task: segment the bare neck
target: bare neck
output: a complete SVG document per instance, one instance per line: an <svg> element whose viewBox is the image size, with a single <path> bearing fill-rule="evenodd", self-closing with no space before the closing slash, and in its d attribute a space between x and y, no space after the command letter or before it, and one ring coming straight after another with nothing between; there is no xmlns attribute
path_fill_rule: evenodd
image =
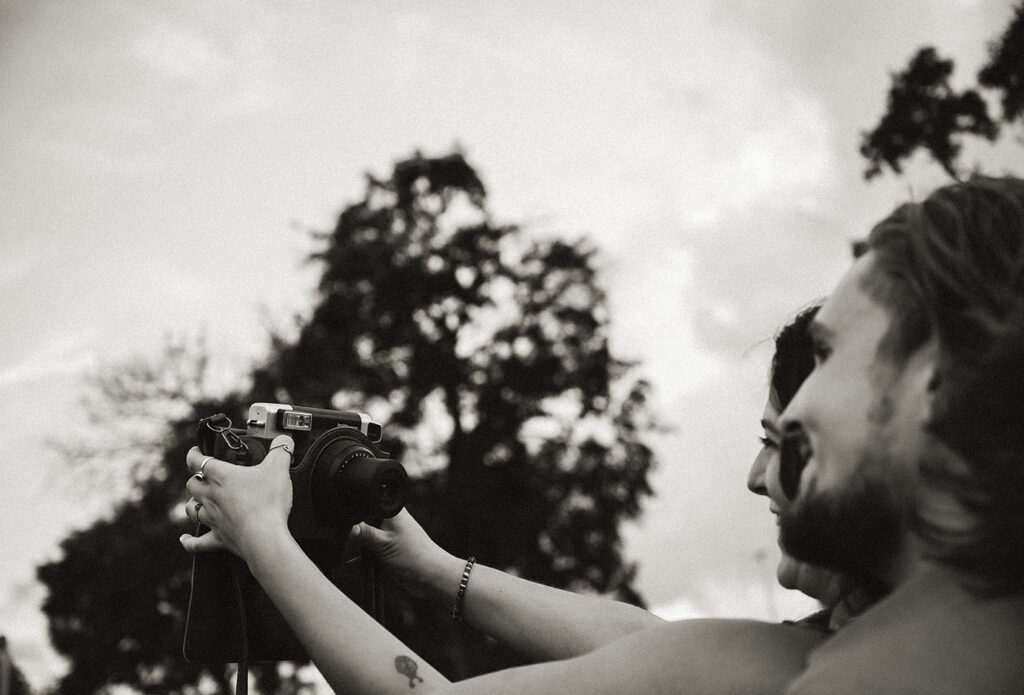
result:
<svg viewBox="0 0 1024 695"><path fill-rule="evenodd" d="M915 534L905 531L901 540L898 551L889 565L878 578L885 586L892 590L898 587L927 564L922 553L922 542Z"/></svg>

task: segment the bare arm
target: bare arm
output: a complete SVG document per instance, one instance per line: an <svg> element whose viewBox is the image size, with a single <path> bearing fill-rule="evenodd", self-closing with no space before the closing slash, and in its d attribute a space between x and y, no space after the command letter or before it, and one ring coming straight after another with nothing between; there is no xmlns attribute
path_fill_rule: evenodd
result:
<svg viewBox="0 0 1024 695"><path fill-rule="evenodd" d="M336 692L377 694L408 693L413 689L429 692L441 691L450 682L379 624L333 585L303 552L285 528L278 528L276 532L264 535L246 556L251 571L292 628L327 681Z"/></svg>
<svg viewBox="0 0 1024 695"><path fill-rule="evenodd" d="M562 693L569 695L637 694L675 692L708 695L752 695L758 693L778 693L802 671L807 653L824 639L823 633L802 627L734 620L697 620L663 623L659 627L637 632L581 656L492 673L452 684L360 609L325 579L285 530L264 538L249 555L250 568L309 651L312 659L336 692L376 694L409 693L411 688L428 693L519 695Z"/></svg>
<svg viewBox="0 0 1024 695"><path fill-rule="evenodd" d="M182 536L182 544L191 552L226 547L241 556L293 629L333 688L346 693L367 694L407 693L413 688L432 693L528 694L535 693L597 694L691 692L702 694L776 692L800 671L806 654L823 636L805 628L738 621L685 621L637 631L582 656L499 672L452 684L383 628L326 579L289 534L286 524L292 496L285 449L276 449L257 467L239 467L209 459L204 480L192 477L187 486L197 504L188 507L214 531L200 537ZM205 458L194 448L187 459L194 472Z"/></svg>
<svg viewBox="0 0 1024 695"><path fill-rule="evenodd" d="M689 620L665 624L660 627L638 632L593 652L576 658L510 669L455 683L443 691L453 695L476 693L516 693L522 695L538 695L554 693L604 695L672 693L691 693L697 695L777 695L803 670L808 653L825 639L824 633L795 626L736 620Z"/></svg>
<svg viewBox="0 0 1024 695"><path fill-rule="evenodd" d="M565 659L587 653L636 631L664 624L662 619L636 606L598 596L578 594L529 581L477 563L472 570L463 605L463 617L470 624L532 660ZM448 554L431 541L406 510L378 529L362 524L356 528L357 536L401 582L430 599L447 611L453 607L466 560Z"/></svg>

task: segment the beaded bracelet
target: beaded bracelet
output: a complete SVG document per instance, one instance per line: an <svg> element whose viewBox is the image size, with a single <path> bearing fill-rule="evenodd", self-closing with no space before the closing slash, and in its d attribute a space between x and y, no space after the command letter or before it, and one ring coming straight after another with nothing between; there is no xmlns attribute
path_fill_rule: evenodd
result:
<svg viewBox="0 0 1024 695"><path fill-rule="evenodd" d="M476 561L475 556L468 557L468 559L464 569L455 601L451 614L452 620L457 622L462 619L462 606L471 571Z"/></svg>

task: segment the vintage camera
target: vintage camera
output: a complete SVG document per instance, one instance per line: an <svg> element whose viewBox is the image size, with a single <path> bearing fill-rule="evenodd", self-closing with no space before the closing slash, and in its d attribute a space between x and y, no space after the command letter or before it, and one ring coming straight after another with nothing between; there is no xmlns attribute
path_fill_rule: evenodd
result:
<svg viewBox="0 0 1024 695"><path fill-rule="evenodd" d="M250 406L245 429L235 427L222 413L202 419L196 429L197 445L204 454L242 466L257 465L266 457L274 437L287 433L295 443L290 471L294 498L288 522L290 533L325 576L374 617L380 618L379 588L372 559L347 538L354 523L367 522L375 525L399 512L405 503L409 483L403 466L378 447L383 428L362 412L338 411L274 403L256 403ZM219 663L249 661L301 660L308 658L296 637L241 560L225 551L194 556L192 584L184 644L185 657L192 663Z"/></svg>
<svg viewBox="0 0 1024 695"><path fill-rule="evenodd" d="M254 465L262 461L275 437L282 434L291 435L295 444L292 461L293 504L288 526L296 539L336 537L339 532L347 533L352 525L361 521L375 522L394 516L404 505L408 480L404 468L377 447L382 435L382 428L366 414L352 411L340 411L267 403L255 403L250 407L245 431L232 429L230 421L223 415L211 416L200 421L197 431L198 444L203 453L239 465Z"/></svg>

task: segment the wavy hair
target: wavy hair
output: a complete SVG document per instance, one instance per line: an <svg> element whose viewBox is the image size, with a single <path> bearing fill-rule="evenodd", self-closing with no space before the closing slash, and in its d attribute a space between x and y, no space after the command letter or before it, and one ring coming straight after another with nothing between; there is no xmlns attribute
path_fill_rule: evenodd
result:
<svg viewBox="0 0 1024 695"><path fill-rule="evenodd" d="M855 255L871 250L876 258L865 280L865 289L893 314L892 324L879 345L879 355L900 364L932 337L937 338L938 356L932 414L926 428L946 451L921 461L921 472L926 485L957 504L967 515L949 514L949 506L922 504L914 520L915 529L927 542L930 555L972 578L978 587L993 593L1024 591L1024 179L979 177L938 189L923 202L904 204L872 229L866 242L855 246Z"/></svg>

